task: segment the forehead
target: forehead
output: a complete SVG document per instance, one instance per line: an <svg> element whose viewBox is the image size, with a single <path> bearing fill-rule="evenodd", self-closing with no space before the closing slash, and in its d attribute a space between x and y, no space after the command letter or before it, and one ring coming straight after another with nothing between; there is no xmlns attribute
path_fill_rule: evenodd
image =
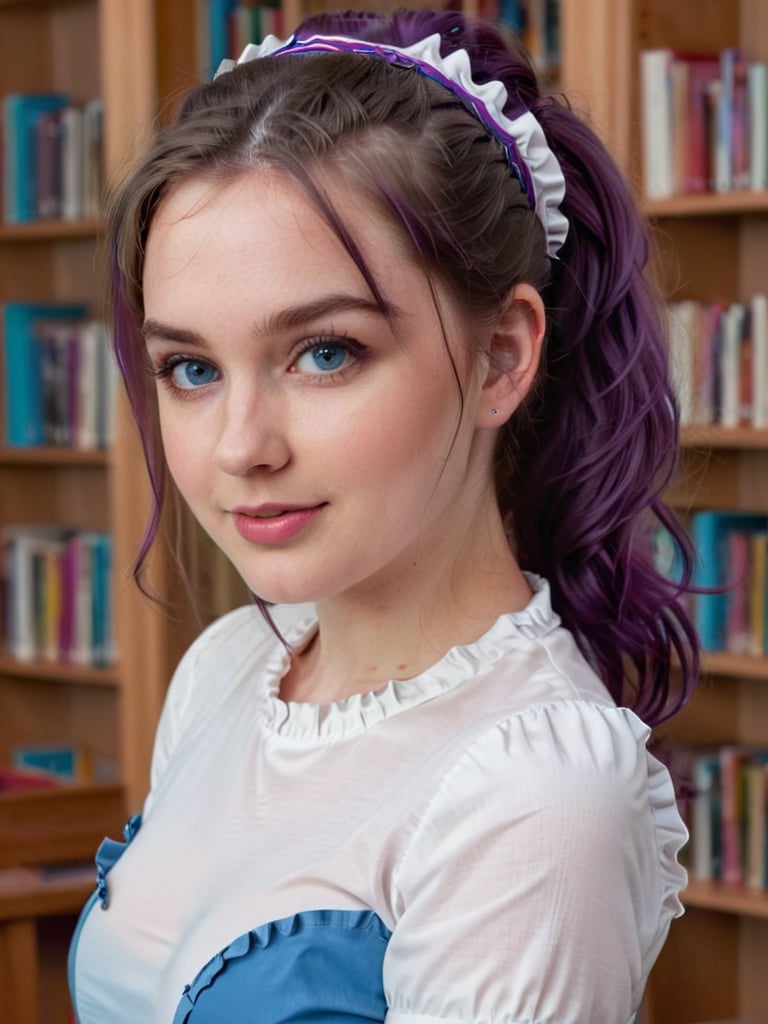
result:
<svg viewBox="0 0 768 1024"><path fill-rule="evenodd" d="M194 264L218 283L225 274L228 280L254 280L258 275L281 276L299 291L311 285L321 287L357 276L364 283L353 257L317 207L299 188L277 172L256 170L224 183L199 176L174 187L160 203L149 231L144 269L145 288L158 280L171 281ZM330 184L325 190L333 207L339 212L365 262L386 293L388 284L398 286L396 270L405 257L395 232L375 208L358 195Z"/></svg>
<svg viewBox="0 0 768 1024"><path fill-rule="evenodd" d="M375 302L379 295L388 309L398 309L398 333L435 327L446 340L466 339L470 334L465 318L444 292L406 252L400 234L371 200L337 181L323 181L322 188L360 254L370 280L319 209L298 186L279 173L258 168L225 183L198 176L172 188L157 207L148 236L143 272L144 314L170 323L199 324L208 331L252 317L267 318L290 306L312 305L330 294Z"/></svg>

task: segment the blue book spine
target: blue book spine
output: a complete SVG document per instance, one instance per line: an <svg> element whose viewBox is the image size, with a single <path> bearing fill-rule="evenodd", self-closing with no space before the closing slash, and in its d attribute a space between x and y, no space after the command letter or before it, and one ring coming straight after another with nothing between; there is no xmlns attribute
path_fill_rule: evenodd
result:
<svg viewBox="0 0 768 1024"><path fill-rule="evenodd" d="M109 634L110 630L110 537L106 534L95 534L92 539L93 551L92 570L93 574L92 605L93 659L94 665L105 665L109 663L111 646Z"/></svg>
<svg viewBox="0 0 768 1024"><path fill-rule="evenodd" d="M719 593L696 594L694 619L703 651L712 652L724 650L726 643L726 625L728 602L728 579L724 548L728 533L736 529L750 531L765 530L768 526L768 517L749 513L727 512L707 510L694 514L691 525L691 535L696 554L693 582L695 586L707 589L723 588Z"/></svg>
<svg viewBox="0 0 768 1024"><path fill-rule="evenodd" d="M230 36L229 25L230 17L236 8L238 0L209 0L209 55L211 76L214 74L222 60L235 56L230 53Z"/></svg>
<svg viewBox="0 0 768 1024"><path fill-rule="evenodd" d="M35 337L35 322L40 319L77 320L85 316L85 306L78 304L57 305L51 304L7 303L2 306L4 377L5 443L11 447L42 446L45 442L45 420L42 373L42 349Z"/></svg>
<svg viewBox="0 0 768 1024"><path fill-rule="evenodd" d="M498 9L499 19L504 26L514 32L521 33L525 25L525 15L521 3L517 0L499 0Z"/></svg>
<svg viewBox="0 0 768 1024"><path fill-rule="evenodd" d="M62 109L69 104L68 97L61 93L41 94L11 94L5 97L3 103L4 195L4 218L7 223L21 223L36 219L38 214L37 122L41 115Z"/></svg>

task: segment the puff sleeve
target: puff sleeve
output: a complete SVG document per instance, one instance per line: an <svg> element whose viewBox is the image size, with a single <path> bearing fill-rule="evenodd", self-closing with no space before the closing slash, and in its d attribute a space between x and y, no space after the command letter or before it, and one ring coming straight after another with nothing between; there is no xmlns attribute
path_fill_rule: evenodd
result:
<svg viewBox="0 0 768 1024"><path fill-rule="evenodd" d="M584 702L565 701L528 710L494 726L473 743L444 779L418 822L395 875L391 897L397 919L383 968L391 1024L629 1024L639 1004L647 976L665 938L671 919L683 912L678 896L686 877L675 856L688 836L676 809L672 784L666 769L645 750L649 729L628 710Z"/></svg>

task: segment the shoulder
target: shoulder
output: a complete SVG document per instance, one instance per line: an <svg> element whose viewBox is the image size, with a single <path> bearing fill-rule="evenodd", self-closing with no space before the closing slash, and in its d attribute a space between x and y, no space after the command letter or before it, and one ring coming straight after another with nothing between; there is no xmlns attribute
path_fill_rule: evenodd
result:
<svg viewBox="0 0 768 1024"><path fill-rule="evenodd" d="M678 812L673 785L666 767L646 749L650 730L631 710L572 698L530 707L495 722L464 748L433 792L414 825L407 864L414 866L434 860L434 844L451 835L472 837L472 844L494 846L501 861L511 864L528 858L549 858L550 879L603 871L606 883L611 872L618 872L616 883L632 885L631 878L642 879L637 892L661 891L665 913L674 916L682 912L678 897L686 876L675 860L688 835Z"/></svg>
<svg viewBox="0 0 768 1024"><path fill-rule="evenodd" d="M678 895L687 877L675 858L688 835L678 814L672 784L666 769L646 751L647 727L629 710L575 700L561 700L523 710L493 724L467 746L411 824L409 840L392 882L395 929L387 956L385 976L393 1007L402 1012L470 1020L529 1019L533 1004L541 1021L628 1020L672 919L683 911ZM478 980L471 992L458 980L473 975ZM429 985L409 985L418 970Z"/></svg>
<svg viewBox="0 0 768 1024"><path fill-rule="evenodd" d="M533 705L501 717L473 737L457 757L443 778L438 792L450 791L453 799L462 791L470 792L477 787L494 786L503 794L505 784L515 786L503 798L505 802L523 795L559 802L564 796L594 805L601 799L617 798L623 803L649 780L657 762L645 748L651 730L631 711L609 704L569 697Z"/></svg>

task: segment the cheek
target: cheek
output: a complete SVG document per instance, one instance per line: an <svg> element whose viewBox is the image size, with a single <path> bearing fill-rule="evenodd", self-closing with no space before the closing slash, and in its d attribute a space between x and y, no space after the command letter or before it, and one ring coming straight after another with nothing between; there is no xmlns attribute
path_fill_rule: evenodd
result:
<svg viewBox="0 0 768 1024"><path fill-rule="evenodd" d="M201 447L204 443L204 436L200 437L195 430L195 417L186 418L182 424L177 416L163 415L163 407L161 402L159 421L161 438L167 466L170 474L184 496L194 491L195 482L201 479L205 472L206 464L206 454Z"/></svg>

